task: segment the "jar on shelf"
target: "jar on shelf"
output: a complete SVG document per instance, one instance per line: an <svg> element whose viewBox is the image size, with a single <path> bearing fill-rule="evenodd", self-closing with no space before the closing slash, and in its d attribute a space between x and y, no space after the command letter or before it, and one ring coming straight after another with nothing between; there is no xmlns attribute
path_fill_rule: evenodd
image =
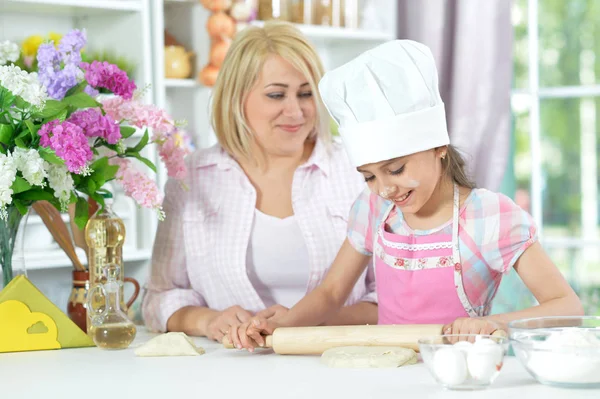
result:
<svg viewBox="0 0 600 399"><path fill-rule="evenodd" d="M309 0L291 0L290 4L291 12L292 22L300 24L314 24L314 5L317 1Z"/></svg>
<svg viewBox="0 0 600 399"><path fill-rule="evenodd" d="M290 13L290 0L259 0L258 7L258 18L265 21L273 19L278 19L286 21L291 21L292 19Z"/></svg>
<svg viewBox="0 0 600 399"><path fill-rule="evenodd" d="M343 9L344 17L343 15L344 27L350 29L359 29L359 9L358 0L343 0Z"/></svg>
<svg viewBox="0 0 600 399"><path fill-rule="evenodd" d="M338 27L343 27L344 23L343 0L315 0L315 8L314 12L316 25L320 25Z"/></svg>

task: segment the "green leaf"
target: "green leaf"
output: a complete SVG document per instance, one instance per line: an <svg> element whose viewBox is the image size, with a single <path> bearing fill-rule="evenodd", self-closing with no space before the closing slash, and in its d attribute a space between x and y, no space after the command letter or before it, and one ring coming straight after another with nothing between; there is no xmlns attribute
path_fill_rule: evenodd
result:
<svg viewBox="0 0 600 399"><path fill-rule="evenodd" d="M13 202L20 214L23 216L27 213L28 209L28 208L23 202L18 200L14 200Z"/></svg>
<svg viewBox="0 0 600 399"><path fill-rule="evenodd" d="M117 165L109 165L105 170L105 172L104 177L105 181L109 181L115 178L116 175L119 169L119 166Z"/></svg>
<svg viewBox="0 0 600 399"><path fill-rule="evenodd" d="M156 173L157 173L157 171L156 167L153 162L146 158L145 158L138 153L131 153L127 155L130 156L131 156L137 159L143 163Z"/></svg>
<svg viewBox="0 0 600 399"><path fill-rule="evenodd" d="M11 105L12 105L16 98L16 97L13 93L6 89L4 89L0 94L0 99L2 100L0 104L0 108L3 109L9 109Z"/></svg>
<svg viewBox="0 0 600 399"><path fill-rule="evenodd" d="M16 138L20 138L22 139L28 136L30 136L30 133L28 129L25 129L19 133L16 137Z"/></svg>
<svg viewBox="0 0 600 399"><path fill-rule="evenodd" d="M68 90L65 96L66 97L72 96L78 93L84 92L84 90L87 86L88 85L87 81L84 80L77 85Z"/></svg>
<svg viewBox="0 0 600 399"><path fill-rule="evenodd" d="M12 191L13 189L13 194L18 194L26 191L31 189L32 187L25 179L19 176L16 176L11 186Z"/></svg>
<svg viewBox="0 0 600 399"><path fill-rule="evenodd" d="M147 144L149 140L149 137L148 130L146 129L143 137L142 138L135 147L127 149L126 153L139 153Z"/></svg>
<svg viewBox="0 0 600 399"><path fill-rule="evenodd" d="M59 165L64 165L65 161L61 158L57 156L55 152L51 149L46 147L39 147L38 150L39 153L41 158L48 162L52 164Z"/></svg>
<svg viewBox="0 0 600 399"><path fill-rule="evenodd" d="M36 125L30 120L25 120L24 122L32 136L32 140L37 134L37 133L41 127L41 125Z"/></svg>
<svg viewBox="0 0 600 399"><path fill-rule="evenodd" d="M15 107L22 110L24 109L28 109L31 105L21 97L19 96L17 96L14 102Z"/></svg>
<svg viewBox="0 0 600 399"><path fill-rule="evenodd" d="M106 157L102 157L97 160L90 165L90 168L95 171L102 169L104 169L107 165L108 167L108 158Z"/></svg>
<svg viewBox="0 0 600 399"><path fill-rule="evenodd" d="M95 192L97 188L97 186L94 180L90 179L87 182L87 187L90 193L91 192Z"/></svg>
<svg viewBox="0 0 600 399"><path fill-rule="evenodd" d="M31 201L45 200L50 201L54 200L54 195L42 189L38 189L34 188L34 189L29 190L16 195L15 196L17 199Z"/></svg>
<svg viewBox="0 0 600 399"><path fill-rule="evenodd" d="M75 222L78 227L83 230L85 229L87 222L89 218L89 206L87 201L82 197L78 197L77 200L75 214Z"/></svg>
<svg viewBox="0 0 600 399"><path fill-rule="evenodd" d="M128 126L121 126L120 129L121 137L124 139L131 137L137 130L136 128Z"/></svg>
<svg viewBox="0 0 600 399"><path fill-rule="evenodd" d="M57 114L54 119L58 119L60 122L64 122L67 118L69 114L69 110L68 109L64 109Z"/></svg>
<svg viewBox="0 0 600 399"><path fill-rule="evenodd" d="M74 107L77 109L98 107L101 105L91 97L91 96L84 92L80 92L69 97L65 97L62 102L69 105Z"/></svg>
<svg viewBox="0 0 600 399"><path fill-rule="evenodd" d="M9 145L11 139L14 132L14 128L12 125L6 124L0 124L0 143L4 144Z"/></svg>
<svg viewBox="0 0 600 399"><path fill-rule="evenodd" d="M23 149L27 149L28 148L26 144L24 143L23 139L19 138L16 138L15 141L16 146Z"/></svg>
<svg viewBox="0 0 600 399"><path fill-rule="evenodd" d="M55 116L67 108L67 104L65 104L59 101L53 100L47 100L45 106L42 111L33 115L34 118L42 118L47 119L49 118L56 119Z"/></svg>

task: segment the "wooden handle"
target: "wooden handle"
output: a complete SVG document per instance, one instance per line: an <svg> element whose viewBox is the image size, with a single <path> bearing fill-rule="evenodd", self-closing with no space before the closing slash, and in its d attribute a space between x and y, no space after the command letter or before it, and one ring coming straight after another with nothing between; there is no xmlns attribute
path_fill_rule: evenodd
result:
<svg viewBox="0 0 600 399"><path fill-rule="evenodd" d="M84 271L86 270L78 258L73 244L71 240L71 236L65 223L62 219L60 212L51 204L46 201L37 201L33 203L33 207L36 212L41 218L53 237L69 258L77 271Z"/></svg>

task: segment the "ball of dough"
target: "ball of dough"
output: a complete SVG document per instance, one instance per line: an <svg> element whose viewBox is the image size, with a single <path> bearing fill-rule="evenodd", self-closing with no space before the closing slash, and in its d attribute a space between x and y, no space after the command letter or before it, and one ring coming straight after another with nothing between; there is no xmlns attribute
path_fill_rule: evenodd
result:
<svg viewBox="0 0 600 399"><path fill-rule="evenodd" d="M414 350L400 347L359 346L349 346L347 347L339 347L326 350L321 356L321 362L329 367L336 368L393 368L417 363L417 355Z"/></svg>

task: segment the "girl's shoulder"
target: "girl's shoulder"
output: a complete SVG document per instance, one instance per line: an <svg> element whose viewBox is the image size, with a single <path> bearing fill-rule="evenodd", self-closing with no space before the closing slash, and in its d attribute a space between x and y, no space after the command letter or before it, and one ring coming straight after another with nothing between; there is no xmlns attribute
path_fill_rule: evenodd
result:
<svg viewBox="0 0 600 399"><path fill-rule="evenodd" d="M496 192L483 188L474 188L470 193L464 203L463 207L463 211L472 216L487 217L501 214L518 212L516 213L527 212L520 207L509 197L504 194Z"/></svg>
<svg viewBox="0 0 600 399"><path fill-rule="evenodd" d="M480 188L475 188L470 194L465 202L461 211L461 218L464 224L468 225L471 230L481 233L487 232L496 237L503 237L509 235L518 230L529 231L535 230L534 222L531 215L517 204L509 197L504 194Z"/></svg>

